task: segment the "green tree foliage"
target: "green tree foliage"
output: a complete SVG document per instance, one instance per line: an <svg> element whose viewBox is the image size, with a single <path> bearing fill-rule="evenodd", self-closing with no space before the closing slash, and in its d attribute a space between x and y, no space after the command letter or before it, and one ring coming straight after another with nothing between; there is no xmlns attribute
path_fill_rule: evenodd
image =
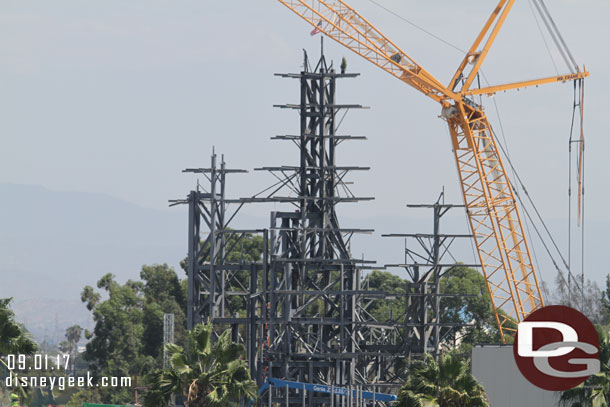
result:
<svg viewBox="0 0 610 407"><path fill-rule="evenodd" d="M437 363L430 355L425 355L424 359L413 362L410 367L408 379L399 393L397 407L488 407L489 405L484 389L471 374L468 360L462 357L457 352L453 351L443 354Z"/></svg>
<svg viewBox="0 0 610 407"><path fill-rule="evenodd" d="M239 234L230 234L226 242L227 253L226 262L231 263L248 263L260 261L262 257L263 245L263 239L260 235L245 234L241 239Z"/></svg>
<svg viewBox="0 0 610 407"><path fill-rule="evenodd" d="M10 307L11 297L4 299L0 299L0 355L17 354L23 354L30 355L36 352L37 346L23 325L16 322L14 313ZM27 390L20 386L14 386L7 389L14 394L24 401L28 399ZM0 365L0 372L5 372L4 376L13 375L16 382L17 373L13 372L9 372L5 365Z"/></svg>
<svg viewBox="0 0 610 407"><path fill-rule="evenodd" d="M596 325L596 328L600 343L600 373L591 376L580 385L572 389L562 392L560 397L559 404L560 407L583 407L587 406L596 407L607 407L610 403L610 368L609 364L610 358L610 334L607 327Z"/></svg>
<svg viewBox="0 0 610 407"><path fill-rule="evenodd" d="M165 264L162 265L143 266L140 275L142 281L128 281L124 284L117 283L112 274L106 274L97 282L97 288L104 291L100 292L89 286L85 287L81 295L81 299L93 313L95 325L93 333L85 333L90 339L83 356L95 376L142 376L162 365L163 313L175 313L175 340L179 343L185 339L185 302L180 283L173 269ZM117 404L131 402L133 389L119 388L106 388L99 391L99 398L106 403Z"/></svg>
<svg viewBox="0 0 610 407"><path fill-rule="evenodd" d="M11 310L10 305L12 298L7 298L5 299L0 299L0 354L4 355L11 354L33 354L37 349L36 343L34 342L24 326L16 322L14 312Z"/></svg>
<svg viewBox="0 0 610 407"><path fill-rule="evenodd" d="M445 322L458 323L471 326L462 330L462 341L466 343L499 343L501 340L494 314L485 278L479 271L465 267L456 267L447 273L441 280L441 293L460 294L465 296L447 297L441 298L441 320ZM513 338L506 337L509 342Z"/></svg>
<svg viewBox="0 0 610 407"><path fill-rule="evenodd" d="M263 250L263 237L247 233L227 233L225 245L226 249L225 263L244 264L261 261ZM230 315L238 315L245 316L246 308L246 297L240 296L229 296L226 300L226 313ZM235 276L231 283L231 289L238 291L245 291L249 284L249 277L250 275L248 270L238 270ZM186 259L181 262L181 266L186 272L187 263ZM202 242L204 245L203 252L209 251L209 244ZM186 281L183 279L185 297L186 299ZM199 261L209 261L209 255Z"/></svg>
<svg viewBox="0 0 610 407"><path fill-rule="evenodd" d="M595 281L587 280L582 283L582 276L578 276L569 283L566 276L558 273L555 279L555 285L554 290L550 291L546 285L542 285L547 298L547 303L555 305L565 305L576 309L583 313L594 324L609 324L610 308L608 300L610 292L610 281L607 275L606 289L603 293Z"/></svg>
<svg viewBox="0 0 610 407"><path fill-rule="evenodd" d="M230 263L249 263L259 261L262 259L263 246L263 239L261 236L248 233L243 234L237 233L225 233L226 241L225 245L226 249L226 258L225 262ZM200 243L204 244L203 252L207 252L209 249L209 244L202 242ZM181 262L181 266L186 273L186 258ZM209 261L209 255L200 260L202 261ZM228 228L228 232L232 229Z"/></svg>
<svg viewBox="0 0 610 407"><path fill-rule="evenodd" d="M87 302L87 307L93 311L93 317L95 324L93 335L87 346L83 356L95 376L130 376L140 374L153 364L152 358L144 356L142 350L143 322L143 308L144 300L141 294L143 283L130 281L122 285L115 281L113 275L107 273L97 282L97 287L106 291L107 299L100 301L101 296L88 286L83 290L82 299ZM118 404L129 400L129 394L127 389L116 388L108 391L102 390L102 400L107 403ZM90 293L96 294L91 298Z"/></svg>
<svg viewBox="0 0 610 407"><path fill-rule="evenodd" d="M81 294L81 299L92 313L95 324L93 332L85 331L85 337L90 340L83 356L95 376L142 376L161 367L163 351L163 313L173 313L175 322L175 342L180 345L185 343L187 337L186 326L186 315L187 281L179 279L173 269L164 264L160 265L143 266L140 275L141 281L128 281L124 284L117 283L112 274L105 274L97 283L97 289L86 285ZM247 234L241 237L237 234L228 234L226 261L233 263L247 263L261 260L263 243L261 236ZM86 393L80 392L74 395L78 400L87 398L115 404L132 402L132 390L115 388L106 390L94 389ZM244 297L232 296L228 301L228 313L243 313L245 309ZM241 271L236 276L237 283L247 287L249 275L247 271ZM182 261L181 265L186 271L186 262Z"/></svg>
<svg viewBox="0 0 610 407"><path fill-rule="evenodd" d="M257 386L252 379L244 359L246 354L244 345L232 343L230 329L225 330L216 341L212 342L213 330L212 324L197 324L189 335L187 349L175 344L167 344L166 348L170 356L170 369L158 371L151 376L151 387L144 400L144 405L152 407L166 404L171 394L179 394L185 396L187 407L223 407L236 405L243 399L250 400L255 398L257 393Z"/></svg>
<svg viewBox="0 0 610 407"><path fill-rule="evenodd" d="M36 389L32 389L32 393L27 403L28 407L47 407L50 405L58 405L62 404L62 397L56 397L53 390L52 392L50 389L34 388ZM72 389L68 390L62 393L69 393ZM69 400L69 394L67 398Z"/></svg>
<svg viewBox="0 0 610 407"><path fill-rule="evenodd" d="M367 275L366 281L368 285L368 289L374 291L382 291L389 294L398 294L397 299L376 301L372 302L367 310L377 321L395 320L405 313L405 300L404 295L406 287L406 281L400 277L389 272L375 270Z"/></svg>
<svg viewBox="0 0 610 407"><path fill-rule="evenodd" d="M102 399L100 393L97 389L85 388L81 388L76 391L69 400L66 405L68 407L82 407L84 403L102 403Z"/></svg>
<svg viewBox="0 0 610 407"><path fill-rule="evenodd" d="M186 318L185 314L186 306L186 299L179 280L175 272L166 265L155 265L153 266L143 266L140 276L145 283L143 288L144 300L144 311L143 322L144 328L143 341L144 353L158 359L162 356L162 346L163 336L158 334L163 332L163 313L174 313L175 339L176 343L183 343L185 336Z"/></svg>
<svg viewBox="0 0 610 407"><path fill-rule="evenodd" d="M440 279L440 292L447 294L460 294L464 296L444 297L440 300L441 321L445 323L453 323L466 325L463 329L454 331L455 338L465 344L480 343L500 343L501 341L485 279L483 275L477 270L465 267L455 267ZM366 309L376 320L383 321L391 319L398 320L404 314L406 305L404 295L406 288L406 280L394 274L375 270L368 275L366 279L369 289L375 291L379 290L391 294L397 294L396 298L373 301ZM434 317L434 310L429 310L430 316ZM505 338L510 342L512 338Z"/></svg>

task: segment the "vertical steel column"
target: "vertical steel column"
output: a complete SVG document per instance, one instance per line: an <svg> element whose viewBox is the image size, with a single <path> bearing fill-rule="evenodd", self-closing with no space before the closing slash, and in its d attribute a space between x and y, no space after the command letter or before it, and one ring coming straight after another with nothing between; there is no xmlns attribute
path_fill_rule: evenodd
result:
<svg viewBox="0 0 610 407"><path fill-rule="evenodd" d="M188 224L188 244L187 267L188 288L187 297L187 329L191 330L194 326L195 314L194 310L198 309L199 303L199 289L200 285L198 279L196 267L196 257L198 252L199 240L199 217L197 212L198 206L197 191L191 191L188 196L188 211L189 215Z"/></svg>
<svg viewBox="0 0 610 407"><path fill-rule="evenodd" d="M443 258L454 241L459 238L472 239L472 234L442 234L440 228L440 223L443 216L451 209L456 207L463 208L463 205L444 204L444 193L440 194L438 201L433 204L406 205L411 208L428 208L433 210L432 234L417 233L413 234L388 234L383 236L405 238L405 264L387 264L388 268L400 267L406 270L411 280L406 284L406 317L404 321L404 326L408 340L408 346L407 353L411 356L417 356L426 353L430 353L436 358L441 354L442 337L451 331L462 327L461 324L442 323L440 303L441 296L440 287L441 278L456 267L479 267L479 264L459 264L452 261L445 263ZM406 243L415 241L416 248L409 247ZM450 295L443 294L446 298ZM455 297L461 297L456 293Z"/></svg>
<svg viewBox="0 0 610 407"><path fill-rule="evenodd" d="M188 204L188 247L187 268L188 284L187 307L187 329L191 329L198 323L208 321L222 329L228 325L232 327L232 337L234 341L244 343L252 375L261 384L263 379L262 362L256 357L260 353L262 358L262 342L264 330L258 328L265 317L267 298L261 294L258 279L261 272L266 283L268 275L268 234L266 230L242 230L230 228L229 224L242 206L250 201L248 198L226 199L226 174L246 173L246 170L228 169L222 155L221 163L217 163L217 155L212 153L210 168L192 168L182 171L203 175L209 182L209 186L202 186L198 183L197 190L189 192L186 200L172 200L170 205ZM227 260L227 256L239 242L254 235L263 235L262 259L237 259ZM227 207L231 203L238 204L237 209L228 216ZM207 236L202 240L201 222L207 227ZM241 316L236 312L236 308L247 315ZM241 299L238 304L228 299Z"/></svg>
<svg viewBox="0 0 610 407"><path fill-rule="evenodd" d="M265 289L270 297L268 346L265 350L269 377L335 386L342 386L366 380L371 358L364 352L359 356L361 340L371 328L364 323L359 290L360 269L370 262L354 259L350 254L349 241L354 233L371 233L372 230L340 228L336 207L338 203L373 199L354 196L344 181L345 175L354 170L367 170L367 167L341 167L336 164L337 145L343 141L365 138L336 134L335 118L340 110L363 108L359 105L341 105L336 103L336 79L357 77L353 73L337 73L322 55L313 70L309 69L309 60L305 54L303 70L297 74L279 74L279 76L299 79L300 95L298 105L282 105L277 107L293 109L299 113L299 135L278 136L273 139L294 141L299 147L299 165L295 167L285 166L261 168L276 173L284 184L267 197L258 201L292 203L297 209L292 212L275 211L271 215L269 270L270 276ZM323 398L312 394L307 396L307 405L311 407L329 402ZM330 402L336 405L338 396L330 395ZM289 198L277 191L290 190ZM298 404L297 398L290 396L291 403Z"/></svg>

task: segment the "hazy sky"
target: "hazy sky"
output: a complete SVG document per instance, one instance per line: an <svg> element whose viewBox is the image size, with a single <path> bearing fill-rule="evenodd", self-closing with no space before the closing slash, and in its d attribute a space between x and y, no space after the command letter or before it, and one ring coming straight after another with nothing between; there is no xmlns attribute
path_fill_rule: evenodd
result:
<svg viewBox="0 0 610 407"><path fill-rule="evenodd" d="M273 76L274 72L299 72L304 47L312 57L318 56L320 36L310 37L311 28L277 1L161 1L157 0L51 1L4 0L0 5L0 129L1 137L0 181L42 185L51 189L102 192L146 207L165 208L169 199L184 196L195 180L179 171L185 167L207 165L212 147L225 154L229 166L250 169L261 166L297 163L296 149L286 142L270 141L269 136L298 132L297 114L272 108L273 104L298 101L298 82ZM368 141L341 146L340 164L370 166L372 171L352 177L356 194L377 197L374 202L341 208L348 216L405 215L404 203L432 201L444 184L450 201L459 201L457 177L446 124L438 118L439 106L339 45L326 40L326 56L338 62L346 55L349 70L362 73L359 78L339 82L339 100L371 106L370 110L349 113L340 132L368 136ZM542 213L550 220L567 217L568 136L572 107L572 84L554 84L495 96L513 161ZM610 57L608 53L610 2L599 0L555 0L547 4L579 64L586 64L592 75L586 82L586 121L587 153L586 170L587 214L590 221L609 221L610 190L607 131ZM556 74L526 0L517 1L483 68L492 85ZM379 0L382 4L466 50L496 3L482 0ZM447 83L461 59L460 53L417 30L365 0L351 0L351 4L442 82ZM263 172L232 177L228 193L233 196L249 196L273 182L273 178ZM492 124L499 127L492 100L484 99ZM556 53L555 60L562 73L567 70Z"/></svg>

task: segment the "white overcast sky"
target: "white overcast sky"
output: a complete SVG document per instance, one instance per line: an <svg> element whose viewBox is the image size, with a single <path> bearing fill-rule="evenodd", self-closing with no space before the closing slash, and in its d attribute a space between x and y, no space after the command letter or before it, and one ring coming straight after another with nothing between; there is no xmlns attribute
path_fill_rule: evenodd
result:
<svg viewBox="0 0 610 407"><path fill-rule="evenodd" d="M52 1L3 0L0 4L0 182L41 185L51 189L101 192L147 207L166 208L168 199L184 196L195 180L179 171L186 167L207 165L212 147L225 154L229 166L248 169L268 165L295 164L299 156L289 143L269 140L272 135L298 132L297 114L272 108L273 104L298 101L297 82L272 76L274 72L299 72L304 47L313 58L319 54L320 36L310 37L311 28L277 1L56 0ZM349 113L340 132L368 136L368 141L342 146L339 164L370 166L372 171L354 176L356 194L376 197L375 202L344 207L346 216L405 215L404 203L432 201L444 184L450 200L459 201L457 178L446 125L439 117L439 106L339 45L326 40L326 55L337 62L345 55L349 71L361 72L360 78L339 82L339 100L371 106L371 110ZM572 108L572 84L554 84L495 96L513 161L542 213L549 219L564 219L567 214L568 135ZM587 215L591 221L610 221L608 110L610 59L608 52L610 2L603 0L548 0L548 6L578 63L585 64L592 73L586 84L586 120L587 154L586 169ZM556 74L537 28L527 0L517 1L483 68L492 85ZM390 9L463 49L467 49L495 4L488 0L377 0ZM460 53L417 30L365 0L353 0L349 3L445 84L462 58ZM263 173L236 176L228 188L231 196L250 196L274 180ZM499 127L491 99L483 100L495 128ZM556 53L555 59L562 74L567 68Z"/></svg>

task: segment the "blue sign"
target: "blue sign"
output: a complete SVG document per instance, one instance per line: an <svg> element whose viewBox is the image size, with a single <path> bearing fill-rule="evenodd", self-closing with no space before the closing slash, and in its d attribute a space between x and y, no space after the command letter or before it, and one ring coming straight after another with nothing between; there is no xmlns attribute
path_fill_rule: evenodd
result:
<svg viewBox="0 0 610 407"><path fill-rule="evenodd" d="M259 390L259 395L269 388L269 384L276 387L296 389L329 394L331 393L331 386L321 384L303 383L272 378L268 378L267 380ZM375 393L368 391L362 391L357 394L357 390L352 390L352 396L354 397L358 396L364 399L388 402L397 400L397 396L392 394L380 393ZM342 387L332 387L332 392L337 395L347 396L349 393L349 389Z"/></svg>

